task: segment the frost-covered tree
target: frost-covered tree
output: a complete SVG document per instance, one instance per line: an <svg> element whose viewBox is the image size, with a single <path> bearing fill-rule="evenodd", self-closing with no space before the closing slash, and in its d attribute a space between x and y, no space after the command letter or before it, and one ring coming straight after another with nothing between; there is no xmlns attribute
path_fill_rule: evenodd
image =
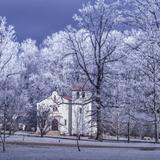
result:
<svg viewBox="0 0 160 160"><path fill-rule="evenodd" d="M1 116L0 121L1 126L0 130L2 130L4 135L0 134L3 145L3 151L5 151L5 145L6 131L7 127L10 131L13 121L15 120L14 117L15 114L18 114L19 108L20 110L20 105L18 89L18 82L20 71L19 65L17 60L18 50L18 46L19 46L15 39L15 31L13 26L9 25L7 25L6 18L0 17L0 118Z"/></svg>
<svg viewBox="0 0 160 160"><path fill-rule="evenodd" d="M102 91L104 80L105 82L106 75L109 71L107 69L109 64L113 63L117 61L122 57L121 52L117 52L118 48L120 48L121 42L123 42L121 34L120 34L115 31L113 31L117 26L121 20L120 12L118 9L118 1L106 4L104 0L96 0L94 4L88 3L79 10L78 14L74 15L74 19L78 24L78 29L80 28L82 30L78 30L74 28L70 27L67 28L68 37L67 37L71 52L76 58L78 64L87 78L88 82L91 84L94 89L94 93L95 111L97 127L97 139L101 139L103 130L102 123Z"/></svg>
<svg viewBox="0 0 160 160"><path fill-rule="evenodd" d="M155 128L155 141L158 142L159 136L159 130L158 132L159 124L159 105L160 99L159 94L159 87L160 83L159 78L160 65L159 60L160 60L159 51L159 47L155 44L151 44L147 42L144 44L140 46L137 52L139 52L139 59L140 63L139 64L141 72L141 88L143 95L142 99L143 105L142 109L152 117L154 122L153 121Z"/></svg>
<svg viewBox="0 0 160 160"><path fill-rule="evenodd" d="M133 51L139 53L139 57L136 57L139 59L140 63L138 64L141 69L143 77L143 81L142 88L145 101L144 102L146 110L154 117L155 135L155 141L158 142L159 136L159 130L158 132L159 124L159 61L160 59L159 54L160 49L159 40L160 27L159 25L160 21L159 16L160 18L160 1L158 0L146 0L142 1L136 0L134 1L129 1L130 5L131 3L131 8L130 12L126 12L128 18L126 18L129 24L130 24L139 31L141 32L135 42L131 47Z"/></svg>
<svg viewBox="0 0 160 160"><path fill-rule="evenodd" d="M20 44L20 49L18 57L19 62L23 72L21 72L21 78L20 85L22 86L22 90L24 101L24 106L23 106L26 113L26 130L31 130L31 128L35 128L36 130L36 121L37 123L36 116L36 104L40 99L43 93L42 90L44 86L42 85L41 81L42 81L40 77L41 77L41 70L40 66L41 62L39 57L39 50L36 44L36 41L29 39L27 39Z"/></svg>
<svg viewBox="0 0 160 160"><path fill-rule="evenodd" d="M49 85L50 85L52 90L50 91L56 90L62 94L69 94L69 92L71 89L75 81L78 81L79 77L79 68L75 61L73 56L66 56L71 52L70 50L67 46L67 42L66 39L67 35L66 33L61 31L61 32L56 33L49 36L43 41L41 52L42 57L43 61L44 75L46 77L48 84Z"/></svg>

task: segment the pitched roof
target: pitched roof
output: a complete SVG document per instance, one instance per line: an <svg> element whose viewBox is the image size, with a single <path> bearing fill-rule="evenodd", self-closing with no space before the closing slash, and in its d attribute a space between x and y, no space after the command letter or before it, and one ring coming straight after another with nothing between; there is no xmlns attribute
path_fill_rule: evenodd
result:
<svg viewBox="0 0 160 160"><path fill-rule="evenodd" d="M64 99L68 100L72 100L72 97L70 96L63 96Z"/></svg>

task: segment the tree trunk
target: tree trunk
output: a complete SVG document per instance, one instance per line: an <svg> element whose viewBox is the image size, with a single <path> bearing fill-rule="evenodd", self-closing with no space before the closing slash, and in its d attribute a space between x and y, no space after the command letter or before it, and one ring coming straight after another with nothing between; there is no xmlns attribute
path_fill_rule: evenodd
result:
<svg viewBox="0 0 160 160"><path fill-rule="evenodd" d="M156 70L155 61L154 64L154 69L153 67L154 71L154 76L153 83L154 81L153 87L154 91L153 89L153 95L154 93L153 98L154 112L154 118L155 132L155 143L158 143L159 139L158 126L158 120L157 111L156 96L157 95L156 92L157 94L156 89Z"/></svg>
<svg viewBox="0 0 160 160"><path fill-rule="evenodd" d="M6 144L5 139L5 135L4 133L3 140L3 151L4 153L6 151L5 142Z"/></svg>
<svg viewBox="0 0 160 160"><path fill-rule="evenodd" d="M97 111L97 131L96 140L102 140L103 138L103 134L102 136L103 131L102 124L101 109L100 98L100 92L98 89L97 94L96 101L96 105L97 109L96 107Z"/></svg>
<svg viewBox="0 0 160 160"><path fill-rule="evenodd" d="M13 134L12 133L12 129L10 127L9 129L9 135Z"/></svg>
<svg viewBox="0 0 160 160"><path fill-rule="evenodd" d="M117 126L117 141L119 141L119 128Z"/></svg>
<svg viewBox="0 0 160 160"><path fill-rule="evenodd" d="M81 151L80 148L79 142L80 138L80 135L78 133L77 138L77 146L79 153Z"/></svg>
<svg viewBox="0 0 160 160"><path fill-rule="evenodd" d="M43 131L44 130L40 130L41 137L43 137L44 136Z"/></svg>
<svg viewBox="0 0 160 160"><path fill-rule="evenodd" d="M102 140L103 136L102 137L102 132L101 119L101 111L99 110L97 110L97 131L96 140Z"/></svg>
<svg viewBox="0 0 160 160"><path fill-rule="evenodd" d="M128 132L128 138L127 142L130 143L130 122L129 120L127 124Z"/></svg>
<svg viewBox="0 0 160 160"><path fill-rule="evenodd" d="M117 122L116 131L117 137L117 141L119 141L119 119L117 117Z"/></svg>
<svg viewBox="0 0 160 160"><path fill-rule="evenodd" d="M4 113L4 120L3 124L4 122L3 126L4 124L3 135L3 141L2 139L3 147L3 152L7 151L6 150L6 113Z"/></svg>
<svg viewBox="0 0 160 160"><path fill-rule="evenodd" d="M154 121L155 125L155 143L158 143L159 141L159 131L158 126L159 128L158 124L157 115L155 112L155 123Z"/></svg>
<svg viewBox="0 0 160 160"><path fill-rule="evenodd" d="M95 99L96 98L95 100L97 112L97 118L96 116L97 120L97 132L96 139L98 140L102 140L103 138L103 134L102 136L103 131L102 122L102 115L101 111L102 113L101 108L102 108L101 105L101 81L102 83L101 75L102 71L100 66L98 64L97 66L97 74L96 89L96 95ZM101 49L99 46L99 52L98 50L99 54L98 58L99 64L101 61Z"/></svg>

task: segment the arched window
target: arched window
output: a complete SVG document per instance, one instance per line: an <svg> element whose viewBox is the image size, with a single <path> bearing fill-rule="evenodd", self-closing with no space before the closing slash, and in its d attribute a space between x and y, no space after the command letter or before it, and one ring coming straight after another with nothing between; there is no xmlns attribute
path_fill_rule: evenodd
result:
<svg viewBox="0 0 160 160"><path fill-rule="evenodd" d="M80 98L80 94L78 90L77 92L77 96L76 96L78 100Z"/></svg>
<svg viewBox="0 0 160 160"><path fill-rule="evenodd" d="M82 98L85 98L85 92L82 92Z"/></svg>
<svg viewBox="0 0 160 160"><path fill-rule="evenodd" d="M79 108L80 115L82 112L82 108Z"/></svg>
<svg viewBox="0 0 160 160"><path fill-rule="evenodd" d="M64 123L65 127L67 124L67 120L65 118Z"/></svg>

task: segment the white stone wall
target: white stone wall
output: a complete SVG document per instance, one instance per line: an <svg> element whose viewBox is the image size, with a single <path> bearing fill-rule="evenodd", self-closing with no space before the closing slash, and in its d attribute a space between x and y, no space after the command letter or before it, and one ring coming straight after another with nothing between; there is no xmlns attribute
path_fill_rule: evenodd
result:
<svg viewBox="0 0 160 160"><path fill-rule="evenodd" d="M61 135L62 134L69 135L71 128L71 134L93 135L96 131L95 127L92 127L92 118L91 114L92 108L91 96L92 96L91 92L87 91L85 91L85 97L82 96L84 96L84 92L83 91L79 91L79 97L77 97L77 91L73 91L72 93L72 106L71 103L70 105L71 101L68 100L59 96L57 92L53 92L51 96L37 104L37 109L38 111L40 107L43 107L45 109L50 109L50 118L48 118L52 121L54 118L58 120L59 124L58 128ZM53 111L53 106L55 106L59 109L57 111ZM50 130L52 130L52 126L51 125ZM70 106L73 109L69 109ZM56 104L55 102L56 100Z"/></svg>
<svg viewBox="0 0 160 160"><path fill-rule="evenodd" d="M85 97L81 96L84 94L83 91L73 91L72 94L73 101L71 102L73 103L72 108L72 134L77 134L88 135L92 135L92 124L91 126L92 119L91 114L92 106L91 99L90 99L92 95L91 94L89 91L85 91ZM77 92L79 92L79 99L77 96ZM88 104L86 103L89 102Z"/></svg>
<svg viewBox="0 0 160 160"><path fill-rule="evenodd" d="M61 117L59 124L60 122L59 129L60 133L63 134L69 134L69 105L67 104L62 104L61 106L60 104L59 111L62 115L62 119ZM68 100L65 100L65 103L69 103Z"/></svg>
<svg viewBox="0 0 160 160"><path fill-rule="evenodd" d="M60 96L59 96L57 92L53 92L51 96L37 104L37 110L40 110L40 108L46 109L50 109L50 114L49 118L52 123L53 118L54 119L57 119L59 123L58 124L58 128L60 132L60 134L69 134L68 130L70 129L68 128L69 122L69 116L68 118L69 112L69 101L65 99ZM57 111L52 108L57 107ZM50 126L50 130L52 130L52 126ZM66 122L66 126L65 124Z"/></svg>

